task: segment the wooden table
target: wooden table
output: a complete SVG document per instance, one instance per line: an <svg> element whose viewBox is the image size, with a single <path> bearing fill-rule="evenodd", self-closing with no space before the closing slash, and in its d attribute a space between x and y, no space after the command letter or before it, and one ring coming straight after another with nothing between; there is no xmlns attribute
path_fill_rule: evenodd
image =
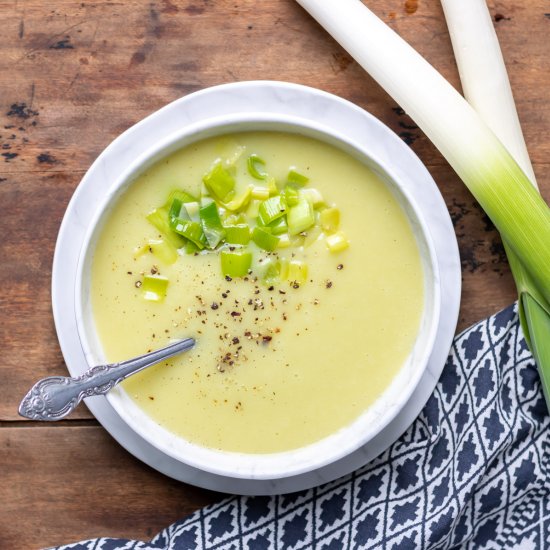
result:
<svg viewBox="0 0 550 550"><path fill-rule="evenodd" d="M67 420L50 426L21 420L16 413L19 400L38 377L67 373L54 330L50 301L51 266L56 236L69 199L87 168L109 142L131 125L167 103L193 91L220 83L251 79L278 79L314 86L347 98L374 114L400 135L427 165L446 199L459 238L463 271L463 294L459 330L511 303L516 295L499 236L447 163L414 124L362 69L291 0L190 0L21 2L1 0L0 84L0 342L3 356L0 362L0 548L29 548L46 546L102 535L148 539L164 526L223 496L176 482L137 461L109 437L83 406ZM509 71L528 147L543 194L550 199L550 110L548 106L550 13L546 0L491 0L490 5ZM433 63L457 87L458 77L440 5L436 0L368 0L370 7Z"/></svg>

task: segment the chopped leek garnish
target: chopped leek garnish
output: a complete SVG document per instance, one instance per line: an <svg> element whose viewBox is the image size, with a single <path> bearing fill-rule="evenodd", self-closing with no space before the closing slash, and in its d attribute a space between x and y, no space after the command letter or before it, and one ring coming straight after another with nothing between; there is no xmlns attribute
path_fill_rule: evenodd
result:
<svg viewBox="0 0 550 550"><path fill-rule="evenodd" d="M252 239L258 247L267 251L273 251L277 246L280 238L272 234L265 228L258 226L253 229L252 234Z"/></svg>
<svg viewBox="0 0 550 550"><path fill-rule="evenodd" d="M134 248L134 252L133 257L134 259L138 259L146 253L151 251L149 244L145 244Z"/></svg>
<svg viewBox="0 0 550 550"><path fill-rule="evenodd" d="M293 244L293 242L288 234L288 233L280 235L279 236L279 241L277 247L282 249L291 247Z"/></svg>
<svg viewBox="0 0 550 550"><path fill-rule="evenodd" d="M199 203L200 203L200 209L204 208L214 203L215 205L215 202L213 198L209 196L201 196L200 201L195 201ZM200 213L199 211L199 215L200 217Z"/></svg>
<svg viewBox="0 0 550 550"><path fill-rule="evenodd" d="M150 239L146 246L150 249L153 254L163 262L168 265L172 264L177 260L178 256L177 251L169 241L161 239L160 240L154 239Z"/></svg>
<svg viewBox="0 0 550 550"><path fill-rule="evenodd" d="M339 223L339 211L335 208L327 208L320 192L313 187L304 187L310 180L291 166L283 190L278 187L275 179L259 169L266 164L258 155L251 155L246 159L248 171L254 178L263 180L263 184L241 183L239 188L233 174L240 174L248 182L237 157L232 163L222 158L215 161L203 178L201 191L198 198L180 189L171 192L165 205L148 214L147 219L160 231L162 239L151 240L135 252L135 259L149 249L166 264L176 262L179 249L184 249L188 255L205 254L211 251L219 253L223 275L231 277L243 277L256 270L259 277L270 286L290 278L293 283L301 284L307 280L307 264L294 259L290 263L279 255L279 248L305 249L324 237L330 250L338 251L349 245L344 233L336 233ZM253 264L253 256L261 255L261 250L270 253ZM153 290L149 299L156 299Z"/></svg>
<svg viewBox="0 0 550 550"><path fill-rule="evenodd" d="M299 201L299 196L298 191L294 186L287 185L284 189L283 194L286 202L289 207L297 205Z"/></svg>
<svg viewBox="0 0 550 550"><path fill-rule="evenodd" d="M173 190L170 194L166 203L165 208L169 208L169 221L172 223L174 219L179 218L186 219L190 219L189 215L183 205L187 203L197 202L197 199L185 191L181 190Z"/></svg>
<svg viewBox="0 0 550 550"><path fill-rule="evenodd" d="M262 225L268 225L270 224L284 215L286 211L286 205L284 199L280 194L264 201L260 204L258 213L259 219Z"/></svg>
<svg viewBox="0 0 550 550"><path fill-rule="evenodd" d="M308 188L299 190L299 198L305 198L310 201L312 205L316 208L320 206L324 205L324 200L321 194L317 189L311 188Z"/></svg>
<svg viewBox="0 0 550 550"><path fill-rule="evenodd" d="M285 217L282 217L272 222L267 226L266 226L269 231L274 235L280 235L286 233L288 230L288 225Z"/></svg>
<svg viewBox="0 0 550 550"><path fill-rule="evenodd" d="M231 211L237 211L242 209L247 206L250 200L251 196L252 186L248 186L245 190L240 196L234 198L229 202L223 204L224 207Z"/></svg>
<svg viewBox="0 0 550 550"><path fill-rule="evenodd" d="M327 246L331 252L335 253L343 250L349 247L349 242L344 232L342 231L337 231L337 232L326 237L326 242Z"/></svg>
<svg viewBox="0 0 550 550"><path fill-rule="evenodd" d="M185 191L178 189L174 189L170 194L166 203L166 207L170 208L174 200L178 200L181 204L191 202L197 202L197 198Z"/></svg>
<svg viewBox="0 0 550 550"><path fill-rule="evenodd" d="M253 200L249 202L248 208L246 213L249 219L254 219L258 216L259 208L261 201L257 200Z"/></svg>
<svg viewBox="0 0 550 550"><path fill-rule="evenodd" d="M201 187L200 196L203 197L208 197L210 196L210 192L203 180L202 184L201 182Z"/></svg>
<svg viewBox="0 0 550 550"><path fill-rule="evenodd" d="M200 210L201 227L210 249L214 249L222 240L225 235L225 230L223 227L219 216L218 209L215 202L212 202L206 206L203 206Z"/></svg>
<svg viewBox="0 0 550 550"><path fill-rule="evenodd" d="M246 276L250 268L252 260L252 253L248 251L242 250L228 251L222 250L220 254L221 258L221 266L223 275L233 277L242 277Z"/></svg>
<svg viewBox="0 0 550 550"><path fill-rule="evenodd" d="M328 234L334 233L338 230L340 221L340 213L337 208L331 207L321 211L320 216L321 227L324 232Z"/></svg>
<svg viewBox="0 0 550 550"><path fill-rule="evenodd" d="M304 238L303 242L303 246L307 248L312 245L320 238L322 234L322 230L319 225L315 225L307 231L307 235Z"/></svg>
<svg viewBox="0 0 550 550"><path fill-rule="evenodd" d="M208 173L203 178L203 182L214 197L223 202L227 202L231 200L234 195L235 181L233 177L230 173L227 168L225 168L220 160L217 160Z"/></svg>
<svg viewBox="0 0 550 550"><path fill-rule="evenodd" d="M264 200L268 199L270 195L270 191L269 188L260 186L253 186L252 190L251 191L251 196L253 199L257 199Z"/></svg>
<svg viewBox="0 0 550 550"><path fill-rule="evenodd" d="M232 213L223 217L223 224L227 226L233 225L246 224L247 222L247 218L245 214L243 213L238 214Z"/></svg>
<svg viewBox="0 0 550 550"><path fill-rule="evenodd" d="M262 280L264 284L269 285L278 284L280 281L280 268L278 262L272 260L268 260L268 261L264 263L264 270Z"/></svg>
<svg viewBox="0 0 550 550"><path fill-rule="evenodd" d="M282 258L277 261L278 264L279 276L281 280L286 280L288 279L289 269L289 261L284 258Z"/></svg>
<svg viewBox="0 0 550 550"><path fill-rule="evenodd" d="M194 222L200 222L200 216L199 212L200 208L200 205L198 201L191 202L182 204L187 214L187 218L185 215L182 219L189 219Z"/></svg>
<svg viewBox="0 0 550 550"><path fill-rule="evenodd" d="M250 227L246 224L238 224L236 225L229 225L225 226L225 240L228 244L247 245L250 241L251 236L250 233Z"/></svg>
<svg viewBox="0 0 550 550"><path fill-rule="evenodd" d="M284 259L277 260L269 259L264 263L263 268L264 270L262 280L264 284L269 285L274 285L279 283L287 279L288 275L288 269L289 263Z"/></svg>
<svg viewBox="0 0 550 550"><path fill-rule="evenodd" d="M305 283L307 281L308 269L307 265L303 262L295 260L291 260L288 265L288 272L287 277L289 281L295 282L301 284Z"/></svg>
<svg viewBox="0 0 550 550"><path fill-rule="evenodd" d="M197 199L185 191L181 190L173 190L169 196L166 205L169 209L169 218L171 221L176 218L191 219L186 208L183 208L184 205L192 203L198 203Z"/></svg>
<svg viewBox="0 0 550 550"><path fill-rule="evenodd" d="M296 170L295 167L291 167L288 173L287 178L287 183L294 184L300 186L304 186L309 182L309 178Z"/></svg>
<svg viewBox="0 0 550 550"><path fill-rule="evenodd" d="M178 198L174 198L171 203L168 214L170 222L173 223L174 220L178 218L185 219L190 219L186 209L182 207L184 203Z"/></svg>
<svg viewBox="0 0 550 550"><path fill-rule="evenodd" d="M140 288L143 294L145 300L160 302L165 298L169 281L167 278L159 275L145 275Z"/></svg>
<svg viewBox="0 0 550 550"><path fill-rule="evenodd" d="M305 240L303 236L299 234L299 235L290 236L288 233L279 235L279 242L277 248L288 248L290 247L295 248L299 248L303 246Z"/></svg>
<svg viewBox="0 0 550 550"><path fill-rule="evenodd" d="M287 215L288 230L290 235L296 235L308 229L315 223L315 214L311 203L306 199L304 198L299 200L298 204L289 209Z"/></svg>
<svg viewBox="0 0 550 550"><path fill-rule="evenodd" d="M268 185L269 195L272 196L279 194L279 190L275 179L276 178L270 177L267 178Z"/></svg>
<svg viewBox="0 0 550 550"><path fill-rule="evenodd" d="M191 241L187 241L186 245L185 246L185 250L186 254L191 255L199 252L201 249Z"/></svg>
<svg viewBox="0 0 550 550"><path fill-rule="evenodd" d="M192 221L180 219L175 219L173 226L173 230L195 244L199 249L203 249L207 243L206 238L200 224Z"/></svg>
<svg viewBox="0 0 550 550"><path fill-rule="evenodd" d="M179 235L172 230L170 223L168 210L163 207L154 209L145 217L162 235L165 238L170 241L175 248L179 248L185 245L185 240Z"/></svg>
<svg viewBox="0 0 550 550"><path fill-rule="evenodd" d="M267 178L267 173L262 171L261 173L258 169L258 165L263 166L266 164L264 160L256 154L253 154L248 157L247 163L248 171L252 177L259 180L263 180Z"/></svg>

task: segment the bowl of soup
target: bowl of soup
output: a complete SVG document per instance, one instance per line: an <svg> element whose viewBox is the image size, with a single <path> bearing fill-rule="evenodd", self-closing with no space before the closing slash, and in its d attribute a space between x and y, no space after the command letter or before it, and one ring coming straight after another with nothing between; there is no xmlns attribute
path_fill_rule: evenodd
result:
<svg viewBox="0 0 550 550"><path fill-rule="evenodd" d="M402 409L424 373L433 347L439 319L440 298L439 275L430 231L414 201L392 169L364 146L323 125L295 116L245 112L203 120L175 132L138 157L113 184L88 229L79 259L75 297L78 334L89 365L118 362L161 347L176 339L192 337L197 341L193 350L134 375L112 390L106 398L130 429L172 458L204 471L233 478L278 479L313 471L347 456L376 436Z"/></svg>

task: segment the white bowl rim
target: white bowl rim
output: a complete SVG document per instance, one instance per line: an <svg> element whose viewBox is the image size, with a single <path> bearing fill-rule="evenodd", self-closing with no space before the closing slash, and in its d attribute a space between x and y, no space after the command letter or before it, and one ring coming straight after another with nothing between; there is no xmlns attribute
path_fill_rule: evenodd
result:
<svg viewBox="0 0 550 550"><path fill-rule="evenodd" d="M160 153L170 149L175 150L181 147L178 143L189 138L191 143L200 139L193 136L212 129L224 128L233 124L285 124L312 131L320 136L324 135L333 141L346 144L379 167L393 183L407 202L420 224L429 254L429 264L434 276L432 289L434 298L426 345L419 361L423 367L414 369L414 375L401 394L400 406L390 408L374 428L368 429L359 437L351 438L347 445L343 444L345 434L357 431L358 426L364 427L365 412L356 421L324 439L300 449L266 455L253 455L212 450L185 441L184 455L166 442L166 437L154 437L150 430L151 426L129 414L122 402L120 392L108 395L108 400L123 420L144 439L168 455L192 466L221 476L258 479L274 479L296 475L323 467L353 452L377 435L399 412L416 387L425 369L433 347L438 324L440 303L438 270L430 232L414 200L392 172L391 167L383 165L359 144L324 125L289 115L257 113L249 112L210 118L190 125L171 134L138 157L114 183L98 208L85 236L78 263L75 301L78 330L83 349L88 359L94 355L80 321L86 316L80 298L82 294L84 258L88 251L97 226L114 197L140 173L147 168ZM215 132L218 136L233 130ZM317 460L305 460L313 455Z"/></svg>

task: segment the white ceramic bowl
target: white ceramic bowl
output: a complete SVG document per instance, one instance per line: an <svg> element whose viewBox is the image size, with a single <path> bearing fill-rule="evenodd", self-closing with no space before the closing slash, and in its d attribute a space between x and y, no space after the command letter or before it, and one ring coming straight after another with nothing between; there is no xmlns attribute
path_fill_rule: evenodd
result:
<svg viewBox="0 0 550 550"><path fill-rule="evenodd" d="M421 326L412 352L390 385L380 398L354 422L319 442L288 452L258 455L216 451L193 444L161 427L149 417L118 387L109 393L108 400L123 421L135 432L166 455L200 470L227 477L257 480L273 480L290 477L316 470L341 459L366 444L383 430L402 410L424 373L433 348L440 317L440 283L437 262L430 232L413 198L409 196L404 183L393 173L392 166L376 155L366 147L324 125L294 116L259 112L229 114L222 117L208 118L173 133L139 156L113 184L87 229L78 264L75 291L75 305L78 334L89 366L106 362L95 330L90 301L90 269L95 245L104 221L118 198L144 170L167 155L198 140L217 135L254 130L270 130L297 133L316 138L344 150L363 162L384 180L408 216L421 252L425 284L425 300ZM393 141L396 137L386 128Z"/></svg>

